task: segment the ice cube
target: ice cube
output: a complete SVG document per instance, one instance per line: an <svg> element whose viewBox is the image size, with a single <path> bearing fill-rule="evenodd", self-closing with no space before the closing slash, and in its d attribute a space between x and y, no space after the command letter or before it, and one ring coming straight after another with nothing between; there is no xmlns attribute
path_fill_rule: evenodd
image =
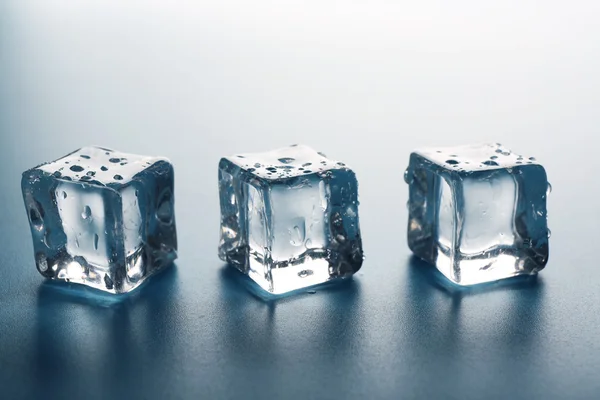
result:
<svg viewBox="0 0 600 400"><path fill-rule="evenodd" d="M492 281L515 276L535 274L546 266L549 251L546 202L550 187L544 168L532 157L525 157L513 153L499 144L480 145L426 149L411 153L409 166L405 173L405 179L409 186L409 200L408 245L415 255L434 265L450 280L462 286Z"/></svg>
<svg viewBox="0 0 600 400"><path fill-rule="evenodd" d="M85 147L53 162L44 164L23 173L22 186L25 205L30 222L37 268L44 277L83 284L112 293L129 292L138 286L149 276L172 263L177 255L177 243L173 203L174 175L172 166L167 159L127 154L99 147Z"/></svg>
<svg viewBox="0 0 600 400"><path fill-rule="evenodd" d="M363 261L363 255L358 216L357 180L353 171L343 163L334 161L308 147L298 145L263 153L246 154L222 158L219 165L219 181L221 212L221 236L219 248L219 257L245 273L264 289L274 295L322 283L337 278L346 278L358 271Z"/></svg>

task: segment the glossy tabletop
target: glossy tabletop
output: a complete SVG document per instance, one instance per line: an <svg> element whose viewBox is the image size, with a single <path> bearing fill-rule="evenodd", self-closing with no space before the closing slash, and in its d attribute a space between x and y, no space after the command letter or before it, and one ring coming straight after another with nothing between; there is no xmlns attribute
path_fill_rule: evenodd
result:
<svg viewBox="0 0 600 400"><path fill-rule="evenodd" d="M600 183L597 178L600 95L598 2L515 1L491 3L472 0L411 2L365 1L254 2L62 1L5 0L0 3L0 364L0 398L122 398L285 399L498 398L591 399L600 397L600 269L597 261ZM179 258L174 267L160 274L132 294L117 300L44 280L35 268L30 232L20 190L21 171L93 143L127 152L169 157L175 166ZM272 149L294 143L305 143L353 167L359 179L360 215L366 260L355 279L343 284L269 302L255 296L244 278L217 258L219 219L216 167L220 156ZM402 176L411 150L423 146L464 144L497 141L518 152L532 154L545 166L554 189L549 199L550 261L538 278L460 290L448 285L435 269L412 258L406 244L407 188Z"/></svg>

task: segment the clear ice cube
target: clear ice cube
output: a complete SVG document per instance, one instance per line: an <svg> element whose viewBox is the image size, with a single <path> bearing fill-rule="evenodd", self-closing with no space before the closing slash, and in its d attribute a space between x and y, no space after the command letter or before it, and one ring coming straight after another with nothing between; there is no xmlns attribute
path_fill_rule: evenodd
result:
<svg viewBox="0 0 600 400"><path fill-rule="evenodd" d="M37 267L44 277L83 284L111 293L129 292L141 284L146 278L170 264L177 256L177 243L174 213L174 174L172 166L167 159L127 154L99 147L85 147L53 162L40 165L23 173L22 187L25 206L29 217Z"/></svg>
<svg viewBox="0 0 600 400"><path fill-rule="evenodd" d="M349 277L361 268L363 255L358 216L357 181L354 172L343 163L334 161L308 147L297 145L264 153L246 154L222 158L219 165L219 183L221 210L221 230L219 250L219 257L246 274L265 290L275 295L322 283L337 278Z"/></svg>
<svg viewBox="0 0 600 400"><path fill-rule="evenodd" d="M411 153L409 166L405 173L405 179L409 186L409 200L408 245L415 255L434 265L450 280L462 286L492 281L515 276L535 274L546 266L549 252L546 201L550 188L544 168L532 157L524 157L513 153L499 144L480 145L425 149Z"/></svg>

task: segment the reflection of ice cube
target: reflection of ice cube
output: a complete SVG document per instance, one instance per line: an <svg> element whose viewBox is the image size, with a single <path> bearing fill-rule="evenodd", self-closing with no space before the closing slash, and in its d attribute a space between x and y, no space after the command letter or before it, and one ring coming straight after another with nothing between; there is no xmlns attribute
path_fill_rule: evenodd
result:
<svg viewBox="0 0 600 400"><path fill-rule="evenodd" d="M127 292L135 288L147 277L171 263L176 257L177 247L173 206L173 170L168 160L121 153L99 147L90 147L81 149L58 160L27 171L23 175L22 185L25 203L30 219L37 265L41 273L48 278L62 279L87 285L113 293Z"/></svg>
<svg viewBox="0 0 600 400"><path fill-rule="evenodd" d="M334 278L342 278L350 276L360 268L363 259L358 218L357 182L354 173L342 163L337 163L304 146L292 146L267 153L253 154L223 158L219 166L219 183L221 203L221 239L219 249L220 257L248 275L266 290L272 293L283 293L324 282Z"/></svg>
<svg viewBox="0 0 600 400"><path fill-rule="evenodd" d="M496 280L523 274L535 274L546 265L548 257L548 231L546 217L546 197L548 186L545 170L532 159L516 155L499 145L480 145L417 151L412 154L406 176L410 190L408 240L409 246L416 255L437 266L440 271L454 282L465 285Z"/></svg>

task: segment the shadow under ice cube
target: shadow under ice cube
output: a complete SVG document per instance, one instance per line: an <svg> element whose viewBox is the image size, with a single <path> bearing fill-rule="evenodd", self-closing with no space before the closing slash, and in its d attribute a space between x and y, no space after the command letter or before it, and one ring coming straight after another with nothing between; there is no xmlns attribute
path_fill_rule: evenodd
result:
<svg viewBox="0 0 600 400"><path fill-rule="evenodd" d="M140 285L147 277L167 266L177 257L177 244L174 211L174 174L172 166L167 159L126 154L99 147L85 147L53 162L44 164L23 173L22 184L23 195L30 222L37 268L44 277L79 283L112 293L128 292Z"/></svg>
<svg viewBox="0 0 600 400"><path fill-rule="evenodd" d="M550 188L544 168L531 157L524 157L513 153L499 144L427 149L413 152L404 178L409 185L409 202L408 245L415 255L434 265L450 280L462 286L492 281L515 276L535 274L546 266L549 252L546 201Z"/></svg>
<svg viewBox="0 0 600 400"><path fill-rule="evenodd" d="M221 210L221 236L219 248L219 257L246 274L268 292L279 294L322 283L332 279L349 277L361 268L363 256L358 216L357 181L354 172L342 163L333 161L305 146L292 146L270 152L239 155L221 159L219 166L219 183Z"/></svg>

